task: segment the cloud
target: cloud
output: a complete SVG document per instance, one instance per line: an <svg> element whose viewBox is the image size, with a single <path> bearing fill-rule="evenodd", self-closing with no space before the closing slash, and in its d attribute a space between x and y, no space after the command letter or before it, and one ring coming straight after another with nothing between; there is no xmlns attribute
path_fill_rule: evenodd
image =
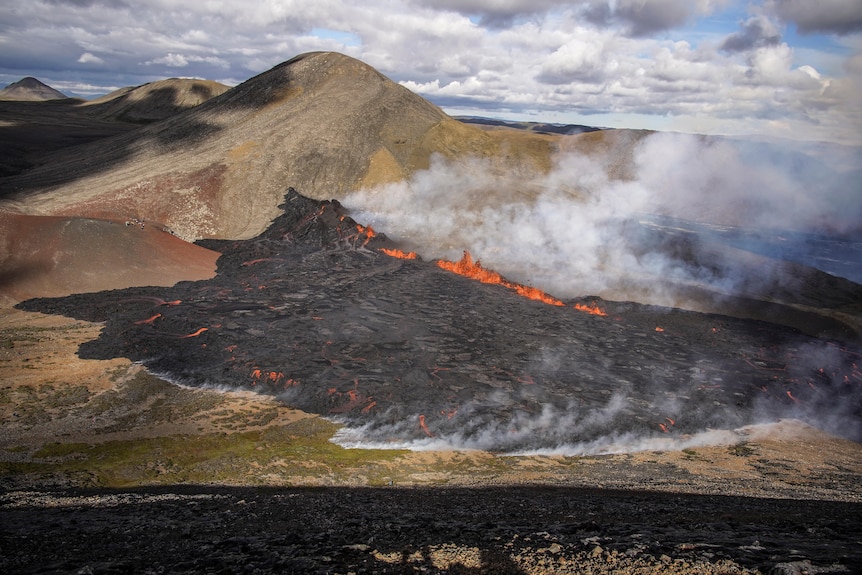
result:
<svg viewBox="0 0 862 575"><path fill-rule="evenodd" d="M79 63L83 63L87 64L89 63L98 64L103 64L104 60L88 52L84 52L77 60Z"/></svg>
<svg viewBox="0 0 862 575"><path fill-rule="evenodd" d="M599 25L608 26L616 24L624 26L629 35L640 37L682 26L695 16L708 14L727 2L718 0L592 0L585 2L581 2L583 15L590 21Z"/></svg>
<svg viewBox="0 0 862 575"><path fill-rule="evenodd" d="M849 34L862 31L862 4L857 0L822 0L815 2L804 0L769 0L766 4L767 9L784 21L794 23L801 33L815 33L819 32L839 34Z"/></svg>
<svg viewBox="0 0 862 575"><path fill-rule="evenodd" d="M721 44L720 49L729 52L741 52L764 46L777 45L781 40L781 33L774 24L762 15L758 15L751 18L741 24L741 30L727 37Z"/></svg>
<svg viewBox="0 0 862 575"><path fill-rule="evenodd" d="M535 18L556 10L568 11L580 18L602 27L623 27L627 33L634 36L645 36L683 25L695 16L709 14L719 6L727 4L727 0L582 0L578 1L544 0L415 0L415 4L439 10L447 10L470 16L479 16L479 24L493 28L507 28L526 18Z"/></svg>
<svg viewBox="0 0 862 575"><path fill-rule="evenodd" d="M50 82L77 82L89 85L137 85L177 74L240 82L305 51L333 50L357 57L452 112L588 124L593 114L602 114L602 125L639 125L676 130L705 130L726 133L760 132L783 136L862 142L862 116L857 115L858 85L851 54L860 52L851 35L842 38L841 50L794 49L773 22L787 22L796 5L768 0L768 5L752 5L752 15L733 30L705 33L693 27L705 17L722 16L715 21L737 20L731 0L440 0L370 0L360 5L342 0L268 2L264 0L183 3L166 0L117 1L101 0L36 0L0 5L0 80L11 82L29 75ZM817 10L851 21L841 10L843 3L831 2Z"/></svg>
<svg viewBox="0 0 862 575"><path fill-rule="evenodd" d="M478 16L480 24L494 29L507 28L514 24L517 19L539 15L544 13L556 7L573 3L563 0L414 0L414 3L428 8L440 10L448 10L470 16Z"/></svg>
<svg viewBox="0 0 862 575"><path fill-rule="evenodd" d="M224 59L216 57L205 57L193 55L186 56L181 54L169 53L162 57L147 61L144 65L154 65L159 64L174 68L178 68L187 67L191 62L204 63L228 69L230 64Z"/></svg>

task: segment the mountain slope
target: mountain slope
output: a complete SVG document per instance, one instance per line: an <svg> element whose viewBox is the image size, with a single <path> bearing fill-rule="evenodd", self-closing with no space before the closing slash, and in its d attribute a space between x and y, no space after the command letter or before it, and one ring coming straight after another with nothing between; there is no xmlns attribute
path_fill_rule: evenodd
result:
<svg viewBox="0 0 862 575"><path fill-rule="evenodd" d="M187 109L201 104L206 101L227 91L229 86L209 80L173 78L149 83L139 86L122 88L100 98L83 103L81 107L96 117L134 123L148 123L164 119Z"/></svg>
<svg viewBox="0 0 862 575"><path fill-rule="evenodd" d="M298 56L196 107L141 129L73 150L46 165L0 183L0 193L18 192L12 207L25 213L115 218L136 217L163 224L188 240L206 237L245 238L259 233L278 213L277 206L288 185L313 198L336 198L358 187L402 179L414 171L428 166L431 154L497 156L516 171L528 172L546 168L553 138L541 135L519 136L511 140L453 120L435 106L355 59L336 53L317 52Z"/></svg>
<svg viewBox="0 0 862 575"><path fill-rule="evenodd" d="M44 100L65 99L67 96L33 77L26 77L16 82L12 83L0 91L0 100L42 101Z"/></svg>

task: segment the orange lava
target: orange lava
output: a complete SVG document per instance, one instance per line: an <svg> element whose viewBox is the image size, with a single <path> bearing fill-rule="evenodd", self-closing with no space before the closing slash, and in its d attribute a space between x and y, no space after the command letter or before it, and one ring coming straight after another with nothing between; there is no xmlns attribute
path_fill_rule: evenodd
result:
<svg viewBox="0 0 862 575"><path fill-rule="evenodd" d="M205 327L201 327L203 328L200 328L194 332L180 337L183 338L187 338L196 337L202 334L203 332L208 331L209 328Z"/></svg>
<svg viewBox="0 0 862 575"><path fill-rule="evenodd" d="M377 235L371 226L364 226L357 224L356 227L358 231L358 235L365 235L365 239L360 247L365 247L370 241L373 238Z"/></svg>
<svg viewBox="0 0 862 575"><path fill-rule="evenodd" d="M420 427L427 436L433 438L434 434L430 431L426 423L424 414L420 414L418 417Z"/></svg>
<svg viewBox="0 0 862 575"><path fill-rule="evenodd" d="M540 290L509 281L502 277L499 273L483 268L479 261L474 262L469 252L465 250L462 258L458 263L445 260L438 260L437 265L442 269L485 283L500 285L512 289L521 296L551 305L562 306L566 304Z"/></svg>
<svg viewBox="0 0 862 575"><path fill-rule="evenodd" d="M592 305L580 304L576 304L572 307L577 310L586 313L599 316L607 316L606 312L594 304Z"/></svg>
<svg viewBox="0 0 862 575"><path fill-rule="evenodd" d="M666 331L662 328L657 326L655 329L655 331L660 333Z"/></svg>
<svg viewBox="0 0 862 575"><path fill-rule="evenodd" d="M153 325L155 321L156 320L162 316L163 315L159 313L154 315L149 318L135 322L134 321L134 325Z"/></svg>
<svg viewBox="0 0 862 575"><path fill-rule="evenodd" d="M360 234L364 234L371 238L377 235L371 226L364 226L357 224L357 229Z"/></svg>
<svg viewBox="0 0 862 575"><path fill-rule="evenodd" d="M401 259L417 259L418 257L417 253L412 251L410 252L405 252L399 249L395 249L381 248L380 251L389 256Z"/></svg>

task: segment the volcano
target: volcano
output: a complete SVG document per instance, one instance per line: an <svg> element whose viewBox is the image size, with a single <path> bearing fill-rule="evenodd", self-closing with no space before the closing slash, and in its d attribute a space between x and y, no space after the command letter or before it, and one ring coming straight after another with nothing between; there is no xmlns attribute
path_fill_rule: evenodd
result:
<svg viewBox="0 0 862 575"><path fill-rule="evenodd" d="M803 265L791 264L691 227L700 216L733 217L747 210L713 202L685 204L683 224L674 212L607 218L643 191L634 171L645 152L661 155L669 142L647 132L603 129L566 137L502 126L466 125L363 63L338 53L302 54L231 89L189 82L179 109L144 105L176 91L176 82L125 91L81 110L107 127L105 137L47 152L0 182L3 250L0 254L0 294L25 308L107 322L103 336L80 349L83 358L129 357L175 382L273 393L296 407L346 422L345 441L412 444L479 447L503 451L604 446L634 438L679 437L792 415L857 438L859 410L859 284ZM542 248L562 238L550 267L561 269L566 291L552 289L529 269L500 269L485 256L520 252L536 262ZM612 301L602 301L579 287L615 268L623 271ZM555 237L517 232L521 213L538 213ZM591 257L596 264L576 282L563 263ZM465 253L464 231L470 231L487 253ZM667 307L652 305L653 287L673 295ZM499 221L502 233L489 242L486 229ZM448 219L448 227L406 225ZM658 259L663 274L641 274ZM662 183L670 173L664 165L652 175ZM377 206L386 217L370 220Z"/></svg>
<svg viewBox="0 0 862 575"><path fill-rule="evenodd" d="M68 98L65 94L32 77L26 77L7 86L0 91L0 100L39 101L62 99Z"/></svg>
<svg viewBox="0 0 862 575"><path fill-rule="evenodd" d="M485 269L478 282L465 271L482 267L467 256L458 264L402 257L395 242L354 220L337 201L315 201L290 189L281 205L284 211L265 232L249 240L205 240L203 246L221 253L215 278L163 288L136 288L23 302L19 308L106 323L101 336L79 349L83 358L129 357L165 378L184 385L253 390L274 395L300 409L336 419L347 425L340 438L346 444L480 448L505 452L555 450L586 452L630 448L631 442L681 440L712 429L727 429L792 416L859 439L862 420L861 350L768 323L630 303L533 297L516 283Z"/></svg>

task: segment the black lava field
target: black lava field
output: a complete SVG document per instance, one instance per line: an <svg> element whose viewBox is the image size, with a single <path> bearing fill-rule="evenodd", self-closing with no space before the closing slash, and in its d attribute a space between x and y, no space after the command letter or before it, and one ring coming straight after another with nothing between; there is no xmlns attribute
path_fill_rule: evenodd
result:
<svg viewBox="0 0 862 575"><path fill-rule="evenodd" d="M862 438L862 374L859 348L811 337L774 324L658 307L585 298L552 304L522 297L513 286L483 283L441 268L436 262L396 257L381 251L399 246L351 219L339 203L310 200L290 189L282 206L284 211L261 236L245 241L206 240L203 244L222 253L215 278L166 288L148 287L25 301L20 308L105 323L100 337L79 348L82 358L128 357L169 380L183 385L252 390L280 397L288 405L345 422L344 444L479 448L505 452L549 450L596 452L645 440L684 439L711 429L729 429L790 416L855 439Z"/></svg>

